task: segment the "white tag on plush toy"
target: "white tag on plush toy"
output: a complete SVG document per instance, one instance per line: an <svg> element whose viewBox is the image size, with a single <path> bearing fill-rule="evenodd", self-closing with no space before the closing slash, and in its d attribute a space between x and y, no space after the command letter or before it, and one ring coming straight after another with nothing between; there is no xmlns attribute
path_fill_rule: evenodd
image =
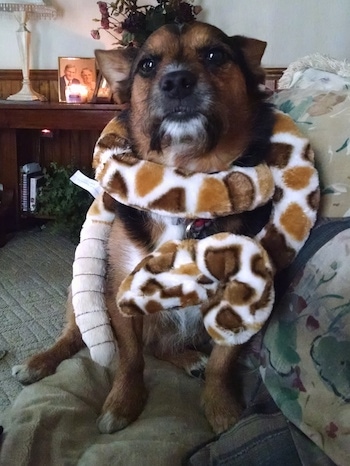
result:
<svg viewBox="0 0 350 466"><path fill-rule="evenodd" d="M100 187L99 182L92 179L83 174L82 172L78 170L70 177L70 180L74 183L87 191L95 198L103 191L102 187Z"/></svg>

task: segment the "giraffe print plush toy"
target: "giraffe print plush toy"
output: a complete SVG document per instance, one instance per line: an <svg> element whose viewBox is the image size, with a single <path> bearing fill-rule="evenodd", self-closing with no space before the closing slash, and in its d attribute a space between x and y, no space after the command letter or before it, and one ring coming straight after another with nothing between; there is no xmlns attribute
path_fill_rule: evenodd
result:
<svg viewBox="0 0 350 466"><path fill-rule="evenodd" d="M107 259L106 244L115 215L107 206L108 195L123 204L162 215L170 216L180 222L188 222L189 228L195 223L211 222L218 217L255 209L271 200L272 208L269 221L254 238L227 233L212 234L202 239L188 239L166 242L146 257L122 283L116 298L121 312L127 316L144 315L192 306L200 306L207 331L217 343L225 345L241 344L259 331L269 316L274 302L274 274L289 265L305 242L316 219L319 197L319 180L314 164L314 155L307 140L288 116L276 111L270 151L265 163L247 168L232 166L230 170L212 174L187 172L140 159L132 153L123 122L115 118L106 127L96 145L93 162L97 180L104 191L91 205L81 232L81 240L76 250L72 283L73 305L78 326L94 360L106 366L113 356L116 346L105 303L105 278L107 271Z"/></svg>

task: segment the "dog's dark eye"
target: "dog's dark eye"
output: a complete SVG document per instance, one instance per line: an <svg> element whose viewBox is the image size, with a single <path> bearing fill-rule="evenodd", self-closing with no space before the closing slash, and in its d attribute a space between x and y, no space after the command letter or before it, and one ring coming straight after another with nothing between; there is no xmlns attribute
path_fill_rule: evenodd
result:
<svg viewBox="0 0 350 466"><path fill-rule="evenodd" d="M205 54L205 61L209 64L214 66L218 66L222 65L228 60L228 56L225 50L224 50L220 48L213 48L208 50Z"/></svg>
<svg viewBox="0 0 350 466"><path fill-rule="evenodd" d="M156 65L156 60L152 58L146 58L142 60L141 60L138 67L139 70L142 74L147 75L149 74L155 69Z"/></svg>

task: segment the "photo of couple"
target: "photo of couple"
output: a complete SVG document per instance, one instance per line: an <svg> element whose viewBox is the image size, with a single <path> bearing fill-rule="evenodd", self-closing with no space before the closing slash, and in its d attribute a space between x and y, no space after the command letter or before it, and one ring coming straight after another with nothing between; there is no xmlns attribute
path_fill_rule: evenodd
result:
<svg viewBox="0 0 350 466"><path fill-rule="evenodd" d="M72 102L76 103L83 102L92 102L96 88L96 66L94 58L83 58L61 57L59 59L59 81L58 85L59 97L59 102ZM70 99L69 95L74 96L74 98Z"/></svg>

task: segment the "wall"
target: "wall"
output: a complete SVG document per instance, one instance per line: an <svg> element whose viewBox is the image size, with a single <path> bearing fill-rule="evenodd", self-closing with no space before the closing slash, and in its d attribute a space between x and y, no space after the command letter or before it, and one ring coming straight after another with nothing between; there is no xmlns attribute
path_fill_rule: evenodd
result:
<svg viewBox="0 0 350 466"><path fill-rule="evenodd" d="M293 61L306 55L317 52L329 55L338 59L350 59L350 30L349 26L350 0L215 0L202 0L201 4L207 13L205 19L221 28L228 34L242 34L258 38L267 41L268 45L263 60L263 65L273 67L286 66Z"/></svg>
<svg viewBox="0 0 350 466"><path fill-rule="evenodd" d="M195 3L202 5L204 10L199 19L207 21L223 29L229 34L243 34L268 41L268 47L264 57L263 64L270 67L287 66L291 61L311 53L320 52L341 59L350 59L350 30L348 25L350 14L350 0L196 0ZM91 19L100 15L95 0L52 0L51 4L57 7L60 13L56 20L32 20L27 24L32 33L32 50L31 69L57 69L57 57L62 56L91 57L95 48L109 48L113 42L105 34L102 40L96 41L90 37L90 30L97 26ZM20 69L20 60L15 35L17 23L11 14L0 14L0 69ZM155 0L149 1L155 4Z"/></svg>

